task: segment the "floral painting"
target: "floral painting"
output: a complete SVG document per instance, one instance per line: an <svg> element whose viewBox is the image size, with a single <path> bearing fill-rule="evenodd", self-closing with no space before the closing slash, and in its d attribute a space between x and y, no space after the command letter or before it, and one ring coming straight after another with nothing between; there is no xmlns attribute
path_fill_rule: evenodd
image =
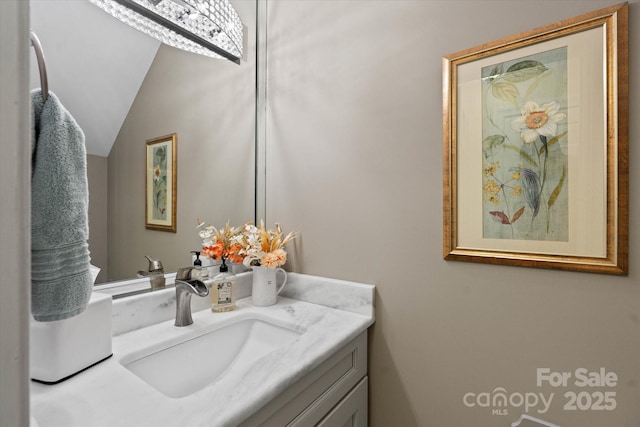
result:
<svg viewBox="0 0 640 427"><path fill-rule="evenodd" d="M177 231L176 213L177 199L177 134L173 134L151 139L146 141L146 188L145 195L146 199L145 212L145 228L153 230L175 232Z"/></svg>
<svg viewBox="0 0 640 427"><path fill-rule="evenodd" d="M153 201L152 218L155 220L167 220L167 162L166 149L163 145L159 147L154 147L152 156L153 160L153 181L152 185Z"/></svg>
<svg viewBox="0 0 640 427"><path fill-rule="evenodd" d="M567 48L563 47L488 66L482 68L482 188L477 189L483 193L483 238L499 239L553 241L567 241L569 216L568 207L568 173L569 167L567 154L569 137L567 123Z"/></svg>
<svg viewBox="0 0 640 427"><path fill-rule="evenodd" d="M445 55L442 62L443 78L443 254L445 260L624 275L628 273L628 102L628 5L624 3L584 14Z"/></svg>

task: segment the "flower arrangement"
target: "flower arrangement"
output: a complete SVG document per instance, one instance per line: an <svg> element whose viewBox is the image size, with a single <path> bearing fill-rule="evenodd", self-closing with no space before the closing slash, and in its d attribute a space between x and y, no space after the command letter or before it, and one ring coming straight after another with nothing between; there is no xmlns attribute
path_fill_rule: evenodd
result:
<svg viewBox="0 0 640 427"><path fill-rule="evenodd" d="M295 237L296 233L290 232L285 236L279 224L275 224L275 229L266 229L263 220L258 227L251 222L246 223L244 227L231 227L228 222L224 228L217 229L211 225L206 226L198 221L199 236L202 240L202 255L216 259L229 260L237 263L241 263L247 267L261 266L271 268L276 268L286 264L287 254L283 247Z"/></svg>
<svg viewBox="0 0 640 427"><path fill-rule="evenodd" d="M228 222L224 228L217 229L211 225L204 227L204 223L200 223L199 228L199 235L202 239L202 255L216 259L228 260L238 263L242 263L243 259L240 253L243 247L241 245L242 237L240 228L230 226Z"/></svg>
<svg viewBox="0 0 640 427"><path fill-rule="evenodd" d="M278 223L274 229L269 230L265 228L264 222L261 221L260 227L248 222L244 228L242 243L243 248L239 254L244 255L243 264L248 267L257 266L272 268L276 268L284 265L287 259L287 253L283 248L289 242L295 238L295 233L291 232L285 236Z"/></svg>

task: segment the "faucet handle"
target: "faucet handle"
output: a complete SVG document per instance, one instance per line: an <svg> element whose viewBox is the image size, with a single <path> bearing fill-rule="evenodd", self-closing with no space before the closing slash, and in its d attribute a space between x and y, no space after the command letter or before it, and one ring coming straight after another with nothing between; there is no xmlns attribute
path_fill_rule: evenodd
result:
<svg viewBox="0 0 640 427"><path fill-rule="evenodd" d="M178 269L176 275L176 280L181 280L185 281L187 280L191 280L191 276L192 270L195 268L192 266L188 267L183 267Z"/></svg>
<svg viewBox="0 0 640 427"><path fill-rule="evenodd" d="M145 258L149 261L148 266L148 271L150 272L154 271L163 270L163 266L161 260L157 259L154 259L146 255L145 254Z"/></svg>

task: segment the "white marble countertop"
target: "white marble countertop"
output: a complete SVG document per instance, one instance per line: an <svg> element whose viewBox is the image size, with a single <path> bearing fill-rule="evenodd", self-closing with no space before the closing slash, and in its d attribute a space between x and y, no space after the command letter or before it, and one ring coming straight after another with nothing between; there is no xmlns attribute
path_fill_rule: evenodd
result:
<svg viewBox="0 0 640 427"><path fill-rule="evenodd" d="M31 383L31 415L41 427L189 426L236 426L364 331L374 322L373 301L374 290L373 286L297 274L290 274L286 297L278 297L278 303L270 307L253 307L248 297L237 301L237 310L225 313L213 313L207 309L193 313L194 325L180 328L175 327L172 319L124 333L113 337L113 357L57 385L53 386ZM268 318L273 323L291 326L302 334L292 342L277 349L246 366L231 369L219 380L188 396L181 398L167 397L137 377L122 365L121 361L159 341L199 334L225 324L253 316ZM184 369L197 369L200 364L215 363L215 360L195 360L184 354Z"/></svg>

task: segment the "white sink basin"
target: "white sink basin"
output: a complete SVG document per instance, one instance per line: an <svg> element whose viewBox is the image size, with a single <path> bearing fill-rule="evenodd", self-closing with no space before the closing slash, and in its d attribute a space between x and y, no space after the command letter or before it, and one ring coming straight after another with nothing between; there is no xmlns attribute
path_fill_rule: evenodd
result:
<svg viewBox="0 0 640 427"><path fill-rule="evenodd" d="M256 360L279 347L295 340L301 333L297 331L270 323L262 319L252 318L238 321L177 344L173 342L166 347L130 361L121 361L126 368L157 390L169 397L178 398L187 396L218 380L230 369L249 365Z"/></svg>

